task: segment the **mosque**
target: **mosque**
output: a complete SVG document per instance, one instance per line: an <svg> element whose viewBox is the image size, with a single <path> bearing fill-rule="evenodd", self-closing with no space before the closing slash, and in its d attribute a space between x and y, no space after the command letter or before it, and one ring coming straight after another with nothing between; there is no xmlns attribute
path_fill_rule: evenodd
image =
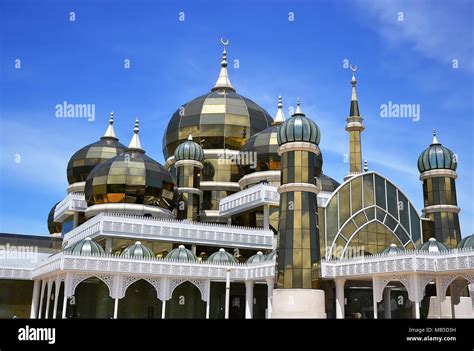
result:
<svg viewBox="0 0 474 351"><path fill-rule="evenodd" d="M440 143L435 131L432 141L417 159L425 206L420 212L401 189L387 177L369 169L362 157L362 134L365 128L356 91L356 67L352 66L350 110L346 120L350 155L347 175L339 182L324 172L320 142L324 134L299 101L293 114L285 117L281 95L274 117L252 100L239 94L231 83L227 68L227 41L224 46L218 79L210 91L181 105L172 116L164 133L162 144L165 161L163 165L148 156L139 135L140 127L137 117L128 147L120 143L114 129L114 113L110 114L108 127L102 137L73 154L67 166L68 187L64 198L52 207L47 222L50 236L0 234L0 244L4 249L0 261L0 318L411 318L473 318L474 280L474 235L461 237L456 191L457 159L452 151Z"/></svg>

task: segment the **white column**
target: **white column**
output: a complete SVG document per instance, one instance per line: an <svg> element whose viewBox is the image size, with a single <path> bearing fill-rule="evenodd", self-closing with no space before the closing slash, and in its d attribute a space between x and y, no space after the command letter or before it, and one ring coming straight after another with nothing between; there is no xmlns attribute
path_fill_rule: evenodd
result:
<svg viewBox="0 0 474 351"><path fill-rule="evenodd" d="M119 299L117 298L115 298L114 309L114 314L113 318L116 319L117 319L118 313L118 307Z"/></svg>
<svg viewBox="0 0 474 351"><path fill-rule="evenodd" d="M73 228L76 228L78 226L79 218L79 212L74 212L73 219Z"/></svg>
<svg viewBox="0 0 474 351"><path fill-rule="evenodd" d="M192 245L191 248L192 253L195 255L196 255L196 245Z"/></svg>
<svg viewBox="0 0 474 351"><path fill-rule="evenodd" d="M387 319L391 319L391 288L386 287L383 293L384 309L384 318Z"/></svg>
<svg viewBox="0 0 474 351"><path fill-rule="evenodd" d="M60 280L58 284L58 282L55 282L55 295L53 311L53 319L56 319L57 310L58 304L59 294L61 282ZM59 283L59 287L58 285Z"/></svg>
<svg viewBox="0 0 474 351"><path fill-rule="evenodd" d="M231 269L228 268L226 272L226 283L225 302L225 319L228 319L229 317L229 307L230 299L230 273Z"/></svg>
<svg viewBox="0 0 474 351"><path fill-rule="evenodd" d="M68 300L66 294L66 289L64 289L65 293L64 294L62 310L62 319L66 319L66 314L67 310Z"/></svg>
<svg viewBox="0 0 474 351"><path fill-rule="evenodd" d="M376 287L375 281L375 277L373 277L373 318L376 319L378 318L377 302L376 297L376 289L379 287Z"/></svg>
<svg viewBox="0 0 474 351"><path fill-rule="evenodd" d="M415 319L420 319L420 303L419 301L415 301L413 304L414 313L415 315Z"/></svg>
<svg viewBox="0 0 474 351"><path fill-rule="evenodd" d="M39 300L38 302L40 291L40 287L41 281L39 280L35 280L34 283L32 299L31 307L30 318L33 319L37 318L38 306Z"/></svg>
<svg viewBox="0 0 474 351"><path fill-rule="evenodd" d="M106 238L105 241L105 250L106 254L111 254L112 252L112 238Z"/></svg>
<svg viewBox="0 0 474 351"><path fill-rule="evenodd" d="M210 315L210 298L208 298L208 300L206 302L206 319L209 319Z"/></svg>
<svg viewBox="0 0 474 351"><path fill-rule="evenodd" d="M335 280L336 296L336 318L339 319L344 319L345 317L345 303L344 288L346 279L342 278L336 278Z"/></svg>
<svg viewBox="0 0 474 351"><path fill-rule="evenodd" d="M272 312L272 306L274 283L274 279L272 278L268 278L266 279L267 285L267 318L271 318Z"/></svg>
<svg viewBox="0 0 474 351"><path fill-rule="evenodd" d="M38 319L41 319L42 315L42 308L44 295L45 285L45 283L43 279L41 282L41 292L39 306Z"/></svg>
<svg viewBox="0 0 474 351"><path fill-rule="evenodd" d="M435 284L436 282L436 291L438 310L438 318L440 319L442 315L442 305L441 296L443 295L442 291L441 282L441 277L436 277Z"/></svg>
<svg viewBox="0 0 474 351"><path fill-rule="evenodd" d="M253 317L253 305L254 299L253 297L254 281L248 280L246 282L245 280L246 294L246 301L245 318L248 319L252 319Z"/></svg>
<svg viewBox="0 0 474 351"><path fill-rule="evenodd" d="M264 229L269 229L269 205L265 204L263 210L264 208Z"/></svg>
<svg viewBox="0 0 474 351"><path fill-rule="evenodd" d="M45 319L48 319L50 302L51 298L51 293L52 289L51 284L50 285L48 281L47 292L47 299L45 315Z"/></svg>
<svg viewBox="0 0 474 351"><path fill-rule="evenodd" d="M166 313L166 300L163 300L162 303L162 319L165 319Z"/></svg>

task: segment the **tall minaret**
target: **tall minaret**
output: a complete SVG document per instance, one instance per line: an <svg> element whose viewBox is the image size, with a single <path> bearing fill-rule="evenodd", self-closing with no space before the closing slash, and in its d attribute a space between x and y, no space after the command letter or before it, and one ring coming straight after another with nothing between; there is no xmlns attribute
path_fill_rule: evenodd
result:
<svg viewBox="0 0 474 351"><path fill-rule="evenodd" d="M180 197L177 208L178 210L178 219L189 219L197 222L199 218L200 202L200 197L202 196L202 192L200 189L200 175L203 167L204 155L203 149L198 143L194 142L191 134L189 134L188 140L181 144L176 148L174 156L176 161L175 166L177 170L177 180L178 190Z"/></svg>
<svg viewBox="0 0 474 351"><path fill-rule="evenodd" d="M457 205L457 198L455 181L457 177L456 169L457 167L457 159L454 153L449 149L443 146L437 139L436 130L433 131L433 141L428 148L423 151L419 157L418 162L418 168L420 172L420 179L423 183L424 208L423 209L424 217L430 221L423 221L423 240L426 241L431 237L435 237L437 241L444 243L451 248L455 248L461 239L459 216L460 209Z"/></svg>
<svg viewBox="0 0 474 351"><path fill-rule="evenodd" d="M352 84L352 92L350 110L349 116L346 120L347 122L345 130L349 132L350 150L350 156L349 160L350 164L350 170L348 175L344 177L344 181L355 175L362 173L361 133L365 128L363 124L363 119L360 115L356 91L356 87L357 81L354 75L358 67L351 65L350 66L352 73L351 86Z"/></svg>

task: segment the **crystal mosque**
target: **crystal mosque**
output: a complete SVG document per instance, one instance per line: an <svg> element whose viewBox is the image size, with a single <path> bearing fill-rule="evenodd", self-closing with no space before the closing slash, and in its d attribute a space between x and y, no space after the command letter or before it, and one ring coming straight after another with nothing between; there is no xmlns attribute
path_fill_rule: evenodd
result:
<svg viewBox="0 0 474 351"><path fill-rule="evenodd" d="M473 318L474 284L474 235L461 237L456 191L457 159L454 153L440 142L435 131L432 141L418 158L419 180L423 186L424 208L416 209L406 193L384 175L369 169L362 157L362 134L365 128L356 91L356 67L352 66L350 110L346 120L350 161L346 176L339 181L324 172L323 156L319 144L325 133L312 118L304 113L304 103L299 101L292 116L285 116L281 95L272 115L252 100L239 94L231 83L227 68L227 41L224 45L218 79L210 91L181 105L169 120L162 142L165 163L161 164L147 155L145 147L152 142L140 140L140 123L136 118L128 147L121 143L114 130L114 113L110 114L108 126L103 136L74 153L67 164L67 187L64 198L52 207L47 220L50 236L0 234L0 318L321 318Z"/></svg>

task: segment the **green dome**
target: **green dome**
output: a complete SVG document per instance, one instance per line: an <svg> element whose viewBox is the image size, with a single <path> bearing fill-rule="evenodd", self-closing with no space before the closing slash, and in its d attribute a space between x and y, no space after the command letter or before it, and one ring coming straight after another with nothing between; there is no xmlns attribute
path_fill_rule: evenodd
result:
<svg viewBox="0 0 474 351"><path fill-rule="evenodd" d="M227 252L222 248L216 252L212 254L208 257L207 262L213 263L226 264L234 264L238 263L235 257L231 254Z"/></svg>
<svg viewBox="0 0 474 351"><path fill-rule="evenodd" d="M474 248L474 234L471 235L466 237L461 240L458 244L457 248L459 249Z"/></svg>
<svg viewBox="0 0 474 351"><path fill-rule="evenodd" d="M175 157L175 161L186 160L192 160L197 161L202 163L204 160L204 153L202 147L198 143L194 142L191 134L190 134L187 141L183 142L184 143L179 144L175 151L174 155Z"/></svg>
<svg viewBox="0 0 474 351"><path fill-rule="evenodd" d="M120 256L122 257L139 258L146 258L151 259L155 257L155 255L152 250L147 247L143 245L142 245L140 241L138 241L134 243L136 244L131 245L124 249Z"/></svg>
<svg viewBox="0 0 474 351"><path fill-rule="evenodd" d="M179 245L179 247L172 250L166 255L165 260L184 261L198 261L198 260L194 253L188 249L185 248L184 245Z"/></svg>
<svg viewBox="0 0 474 351"><path fill-rule="evenodd" d="M265 261L275 261L277 257L277 253L276 250L273 250L272 252L267 255L266 255L265 259L267 260Z"/></svg>
<svg viewBox="0 0 474 351"><path fill-rule="evenodd" d="M392 244L381 252L383 253L381 254L386 254L390 255L399 253L404 251L406 250L397 247L396 244Z"/></svg>
<svg viewBox="0 0 474 351"><path fill-rule="evenodd" d="M453 152L438 142L436 135L436 131L434 131L434 135L433 142L430 146L421 153L418 159L418 168L420 173L431 170L438 169L447 169L455 171L457 167L457 161L455 156Z"/></svg>
<svg viewBox="0 0 474 351"><path fill-rule="evenodd" d="M261 251L258 251L257 254L254 255L247 259L246 263L250 264L264 262L266 257L265 256Z"/></svg>
<svg viewBox="0 0 474 351"><path fill-rule="evenodd" d="M296 111L291 118L285 121L281 126L278 131L277 137L278 139L278 144L280 145L291 142L297 142L299 141L308 142L319 145L320 139L321 134L319 128L314 121L306 117L304 113L301 111L298 100L298 105Z"/></svg>
<svg viewBox="0 0 474 351"><path fill-rule="evenodd" d="M65 249L65 252L77 255L104 255L105 253L103 248L89 237L86 238L80 241Z"/></svg>
<svg viewBox="0 0 474 351"><path fill-rule="evenodd" d="M60 203L58 201L51 209L48 216L47 223L48 229L50 234L54 234L61 233L62 231L62 223L60 222L54 222L54 215L56 206Z"/></svg>
<svg viewBox="0 0 474 351"><path fill-rule="evenodd" d="M430 238L428 241L423 244L419 250L421 251L436 252L448 251L449 249L445 244L438 241L434 238Z"/></svg>

